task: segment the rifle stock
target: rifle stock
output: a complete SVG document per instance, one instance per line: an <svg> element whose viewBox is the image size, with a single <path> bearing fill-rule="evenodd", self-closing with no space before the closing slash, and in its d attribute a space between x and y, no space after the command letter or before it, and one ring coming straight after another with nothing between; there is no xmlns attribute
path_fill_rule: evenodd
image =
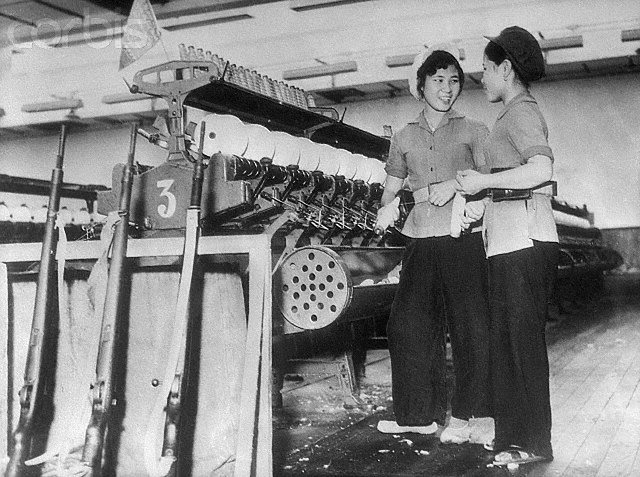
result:
<svg viewBox="0 0 640 477"><path fill-rule="evenodd" d="M66 127L62 125L59 138L58 152L55 167L52 172L51 187L48 204L47 217L42 245L40 263L34 311L24 376L24 383L19 394L20 398L20 415L18 424L13 436L13 444L8 465L5 473L6 477L18 477L24 475L26 471L25 462L30 453L33 436L34 421L42 395L41 380L44 371L43 360L44 340L51 322L49 314L51 308L51 292L57 247L57 240L55 236L55 225L60 202L61 189L63 180L63 172L64 152L66 140Z"/></svg>
<svg viewBox="0 0 640 477"><path fill-rule="evenodd" d="M88 467L86 476L100 476L102 471L102 457L106 432L108 427L112 404L114 359L117 333L119 328L121 312L120 308L122 291L121 285L126 260L128 236L128 226L133 180L133 164L135 153L137 126L132 124L130 134L130 145L127 162L124 168L122 177L118 212L120 219L116 226L113 238L112 255L110 263L105 300L102 319L100 339L96 368L96 378L92 386L92 413L86 432L82 455L82 463Z"/></svg>

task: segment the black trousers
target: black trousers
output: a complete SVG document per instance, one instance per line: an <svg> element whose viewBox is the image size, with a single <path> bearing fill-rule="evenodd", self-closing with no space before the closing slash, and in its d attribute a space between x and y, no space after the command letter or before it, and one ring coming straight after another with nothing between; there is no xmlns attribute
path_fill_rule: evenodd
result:
<svg viewBox="0 0 640 477"><path fill-rule="evenodd" d="M545 334L545 326L552 283L557 272L558 256L558 243L535 242L533 247L489 258L492 371L492 384L495 403L496 435L495 448L500 451L511 445L518 445L545 457L552 458L551 435L551 413L549 387L549 367Z"/></svg>
<svg viewBox="0 0 640 477"><path fill-rule="evenodd" d="M456 383L451 405L453 416L462 419L491 416L489 376L489 330L487 280L487 264L480 233L471 233L456 239L448 236L412 240L406 247L399 284L387 326L387 332L392 370L392 393L396 420L399 425L428 425L443 418L442 411L446 414L445 325L448 324L452 347ZM445 312L438 308L439 296L443 298Z"/></svg>

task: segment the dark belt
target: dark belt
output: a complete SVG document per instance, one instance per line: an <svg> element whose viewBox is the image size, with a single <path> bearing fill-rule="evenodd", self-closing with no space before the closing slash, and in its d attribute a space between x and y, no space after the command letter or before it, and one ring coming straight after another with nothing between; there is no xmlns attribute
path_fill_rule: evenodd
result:
<svg viewBox="0 0 640 477"><path fill-rule="evenodd" d="M523 189L514 189L494 188L488 189L488 195L491 197L493 202L497 202L509 200L522 200L531 199L534 193L538 193L553 196L557 195L557 181L547 181L533 188ZM491 174L511 169L512 168L492 168L490 171Z"/></svg>

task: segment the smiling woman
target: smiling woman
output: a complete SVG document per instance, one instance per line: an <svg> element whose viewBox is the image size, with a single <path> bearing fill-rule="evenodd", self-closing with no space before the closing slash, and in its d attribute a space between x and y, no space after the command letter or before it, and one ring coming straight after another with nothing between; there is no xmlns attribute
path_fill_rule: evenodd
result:
<svg viewBox="0 0 640 477"><path fill-rule="evenodd" d="M418 94L434 111L441 112L447 112L453 105L461 91L464 83L464 74L458 62L454 64L448 64L450 61L450 53L444 50L436 50L429 58L429 62L425 61L421 66L417 73L418 79L417 86Z"/></svg>
<svg viewBox="0 0 640 477"><path fill-rule="evenodd" d="M396 195L406 182L413 193L415 203L401 232L411 239L404 254L399 284L387 327L387 333L392 369L392 381L395 421L379 421L378 430L383 433L417 432L423 434L434 434L439 423L448 425L439 438L444 443L484 443L493 439L493 422L488 391L489 337L484 256L481 233L471 233L455 238L451 227L453 212L455 176L457 171L469 167L479 170L484 165L482 142L488 131L484 125L452 109L463 87L464 74L458 60L458 50L451 45L436 45L418 55L414 61L409 83L412 96L425 104L422 113L392 137L386 169L387 176L376 227L383 231L399 216ZM453 353L456 382L450 419L446 419L447 404L436 383L444 370L443 352L445 320L448 326ZM446 319L438 309L437 299L444 295Z"/></svg>

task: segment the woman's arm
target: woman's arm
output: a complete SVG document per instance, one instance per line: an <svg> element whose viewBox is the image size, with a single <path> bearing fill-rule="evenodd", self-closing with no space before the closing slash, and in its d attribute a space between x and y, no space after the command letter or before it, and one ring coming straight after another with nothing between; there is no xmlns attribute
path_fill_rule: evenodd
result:
<svg viewBox="0 0 640 477"><path fill-rule="evenodd" d="M388 205L392 201L393 201L397 194L401 189L404 183L404 179L401 179L397 177L387 175L385 182L384 189L381 199L381 205L384 206Z"/></svg>
<svg viewBox="0 0 640 477"><path fill-rule="evenodd" d="M485 189L493 188L510 189L524 189L536 187L550 180L553 174L553 164L549 157L541 155L537 155L530 158L527 163L521 166L494 174L481 174L472 170L460 171L457 176L457 190L467 195L473 195Z"/></svg>

